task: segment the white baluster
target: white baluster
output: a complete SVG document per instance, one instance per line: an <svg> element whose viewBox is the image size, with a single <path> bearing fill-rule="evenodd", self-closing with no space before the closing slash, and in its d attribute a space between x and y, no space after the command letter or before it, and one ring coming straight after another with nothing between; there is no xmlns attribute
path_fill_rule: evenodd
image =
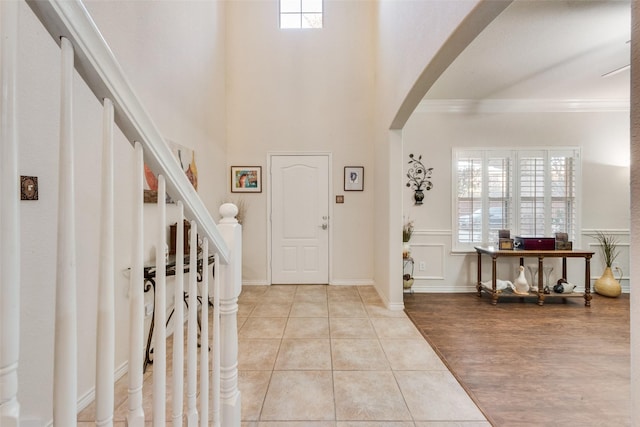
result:
<svg viewBox="0 0 640 427"><path fill-rule="evenodd" d="M18 1L1 1L0 7L0 81L2 94L0 108L0 198L2 202L0 206L0 427L15 427L19 425L20 408L17 396L18 382L20 313L20 251L19 190L18 153L16 107L16 69Z"/></svg>
<svg viewBox="0 0 640 427"><path fill-rule="evenodd" d="M113 128L114 110L113 103L108 99L104 99L103 124L102 192L102 213L101 224L99 268L97 332L96 369L96 426L113 426L114 397L115 338L114 267L114 217Z"/></svg>
<svg viewBox="0 0 640 427"><path fill-rule="evenodd" d="M202 292L201 296L202 300L201 309L201 336L200 365L200 427L208 427L209 411L208 409L209 405L209 351L208 304L208 239L204 237L202 253ZM197 270L197 261L191 264L191 268ZM193 308L197 311L197 305Z"/></svg>
<svg viewBox="0 0 640 427"><path fill-rule="evenodd" d="M220 213L223 217L219 223L218 228L230 250L230 262L226 265L216 266L216 274L221 273L220 307L221 325L221 398L222 406L221 423L226 427L235 427L240 426L241 412L241 398L238 386L238 342L237 327L238 297L241 291L242 281L242 235L241 226L235 217L238 211L237 207L229 202L220 206Z"/></svg>
<svg viewBox="0 0 640 427"><path fill-rule="evenodd" d="M68 426L76 424L77 404L77 325L76 302L76 270L75 221L74 169L73 143L72 96L74 65L74 52L70 41L63 37L61 41L62 65L60 137L59 185L58 194L58 224L55 327L54 354L54 406L53 413L55 426Z"/></svg>
<svg viewBox="0 0 640 427"><path fill-rule="evenodd" d="M197 383L197 282L196 280L197 272L192 262L197 259L197 225L195 221L191 221L190 228L190 253L189 257L190 261L188 297L188 303L189 309L188 314L187 335L187 427L197 427L198 415L196 405Z"/></svg>
<svg viewBox="0 0 640 427"><path fill-rule="evenodd" d="M213 384L212 388L213 392L213 423L214 427L218 427L221 425L220 396L220 357L221 351L220 347L221 343L220 336L220 307L219 303L220 297L220 274L214 274L213 302L213 374ZM219 268L220 264L219 256L216 252L214 256L214 271Z"/></svg>
<svg viewBox="0 0 640 427"><path fill-rule="evenodd" d="M165 427L166 409L166 185L164 176L158 175L157 203L158 211L158 229L156 239L156 280L154 309L155 321L154 331L153 386L153 426L158 427Z"/></svg>
<svg viewBox="0 0 640 427"><path fill-rule="evenodd" d="M130 316L128 382L128 406L127 423L129 427L143 427L145 415L142 405L143 371L143 345L144 323L144 288L143 243L143 212L144 170L143 150L140 142L136 142L135 146L133 198L134 202L133 215L132 265L129 288L129 312Z"/></svg>
<svg viewBox="0 0 640 427"><path fill-rule="evenodd" d="M184 383L183 379L184 363L184 312L183 308L184 288L184 218L183 205L181 201L177 202L178 214L176 232L176 274L174 298L174 321L173 346L173 426L178 427L182 426L183 410L183 399Z"/></svg>

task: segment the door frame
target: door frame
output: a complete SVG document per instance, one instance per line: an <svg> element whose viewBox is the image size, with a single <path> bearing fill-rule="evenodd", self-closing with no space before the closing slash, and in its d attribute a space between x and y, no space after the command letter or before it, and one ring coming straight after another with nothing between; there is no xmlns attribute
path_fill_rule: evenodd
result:
<svg viewBox="0 0 640 427"><path fill-rule="evenodd" d="M283 151L279 152L267 152L267 175L268 179L265 187L266 199L266 219L267 241L267 285L272 285L272 227L271 214L272 176L271 161L273 157L284 156L318 156L327 157L328 163L328 201L328 213L329 217L328 222L329 226L328 235L328 284L332 284L332 280L333 276L332 272L333 234L333 204L331 203L334 192L333 188L332 161L332 153L325 151Z"/></svg>

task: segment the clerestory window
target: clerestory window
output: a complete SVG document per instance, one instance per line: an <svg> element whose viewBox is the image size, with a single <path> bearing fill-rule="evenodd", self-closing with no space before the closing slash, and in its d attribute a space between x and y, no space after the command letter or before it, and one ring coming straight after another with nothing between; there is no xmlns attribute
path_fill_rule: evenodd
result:
<svg viewBox="0 0 640 427"><path fill-rule="evenodd" d="M301 28L322 28L323 24L323 0L280 0L280 28L284 29Z"/></svg>
<svg viewBox="0 0 640 427"><path fill-rule="evenodd" d="M485 244L496 244L499 230L506 229L511 230L511 236L553 237L556 232L565 232L573 242L576 238L579 217L580 159L580 148L568 148L512 149L488 148L478 149L453 149L454 192L453 221L453 250L472 250L474 246Z"/></svg>

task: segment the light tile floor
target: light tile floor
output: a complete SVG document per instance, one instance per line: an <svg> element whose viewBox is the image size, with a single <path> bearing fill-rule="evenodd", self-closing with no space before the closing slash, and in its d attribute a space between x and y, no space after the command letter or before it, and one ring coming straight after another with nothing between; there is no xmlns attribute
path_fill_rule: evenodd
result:
<svg viewBox="0 0 640 427"><path fill-rule="evenodd" d="M480 411L403 312L387 310L373 286L274 285L270 286L244 286L239 301L239 387L242 393L242 427L421 427L458 426L471 427L490 426Z"/></svg>
<svg viewBox="0 0 640 427"><path fill-rule="evenodd" d="M483 415L403 312L387 310L373 286L274 285L270 286L244 286L239 299L238 325L239 331L239 387L242 394L242 427L491 427ZM116 383L114 426L124 427L127 410L127 375ZM152 365L144 377L143 404L148 425L152 424ZM95 403L79 413L77 426L94 426ZM171 384L171 345L168 345L167 384ZM168 426L171 420L171 393L167 395L166 416Z"/></svg>

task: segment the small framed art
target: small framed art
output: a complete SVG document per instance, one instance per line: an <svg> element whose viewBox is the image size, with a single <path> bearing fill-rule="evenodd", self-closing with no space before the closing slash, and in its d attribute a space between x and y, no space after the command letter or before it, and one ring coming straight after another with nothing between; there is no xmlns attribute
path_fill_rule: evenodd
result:
<svg viewBox="0 0 640 427"><path fill-rule="evenodd" d="M261 166L231 166L231 192L259 193L262 192L262 185Z"/></svg>
<svg viewBox="0 0 640 427"><path fill-rule="evenodd" d="M364 167L360 166L346 166L344 169L344 191L363 191L364 181Z"/></svg>

